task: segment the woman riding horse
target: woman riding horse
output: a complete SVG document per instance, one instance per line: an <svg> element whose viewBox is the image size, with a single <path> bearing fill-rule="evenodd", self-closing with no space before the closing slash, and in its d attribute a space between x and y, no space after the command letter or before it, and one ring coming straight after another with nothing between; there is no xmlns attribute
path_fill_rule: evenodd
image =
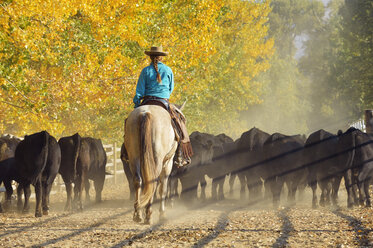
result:
<svg viewBox="0 0 373 248"><path fill-rule="evenodd" d="M159 61L168 54L162 51L162 47L152 47L150 51L144 52L151 57L152 64L142 70L137 86L135 98L134 96L135 109L131 112L126 120L125 127L124 146L127 153L128 164L131 171L136 198L134 206L135 209L133 219L139 223L142 219L140 210L144 207L146 212L145 223L151 223L151 208L158 182L159 183L160 201L160 219L164 217L165 208L164 204L167 191L167 182L173 166L173 159L176 152L177 159L176 165L181 166L189 162L183 162L182 156L189 158L192 154L189 137L186 131L183 114L167 101L174 87L173 74L171 69Z"/></svg>
<svg viewBox="0 0 373 248"><path fill-rule="evenodd" d="M145 104L157 104L157 100L162 105L166 105L173 114L175 118L172 118L179 134L180 138L179 145L175 155L176 155L175 164L179 167L189 164L191 161L190 157L192 152L188 134L185 123L185 119L178 121L175 115L181 115L178 113L173 111L173 106L169 103L169 99L174 87L174 77L171 68L161 62L163 56L167 56L169 52L164 52L161 45L160 47L151 47L150 51L145 51L145 54L149 56L151 60L151 64L143 69L139 77L136 89L136 93L133 99L136 108Z"/></svg>

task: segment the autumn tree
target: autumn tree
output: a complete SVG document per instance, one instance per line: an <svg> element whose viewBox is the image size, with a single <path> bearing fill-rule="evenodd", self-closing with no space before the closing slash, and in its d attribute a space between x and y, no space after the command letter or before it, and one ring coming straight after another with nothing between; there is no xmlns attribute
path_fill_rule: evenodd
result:
<svg viewBox="0 0 373 248"><path fill-rule="evenodd" d="M268 2L230 0L224 1L209 0L205 1L107 1L37 0L33 1L17 0L9 0L0 2L0 131L21 135L45 129L58 137L78 132L82 134L106 139L121 141L123 133L123 121L133 108L132 99L139 73L149 62L143 52L152 45L163 45L170 53L165 62L174 69L176 88L171 100L178 103L188 99L186 112L190 129L217 132L226 127L232 126L235 120L229 120L222 126L220 119L213 119L208 129L205 120L222 112L226 118L231 111L236 111L256 101L259 87L253 87L252 77L269 67L267 62L271 52L271 40L266 39L267 30L266 23L270 9ZM206 110L211 102L216 107Z"/></svg>

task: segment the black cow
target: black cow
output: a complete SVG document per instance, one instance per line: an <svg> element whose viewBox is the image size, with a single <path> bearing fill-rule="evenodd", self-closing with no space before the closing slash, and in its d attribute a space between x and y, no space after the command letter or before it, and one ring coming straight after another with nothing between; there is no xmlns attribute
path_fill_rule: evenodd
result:
<svg viewBox="0 0 373 248"><path fill-rule="evenodd" d="M14 154L17 146L21 140L15 137L11 137L10 135L0 137L0 186L3 182L6 190L5 202L8 207L10 204L11 196L13 193L13 189L11 185L12 180L16 179ZM3 210L0 202L0 212L4 211Z"/></svg>
<svg viewBox="0 0 373 248"><path fill-rule="evenodd" d="M213 145L213 155L211 163L205 163L201 168L201 173L202 173L212 179L212 189L211 195L213 200L220 200L224 199L224 185L225 179L234 169L230 160L230 159L235 152L236 146L232 138L224 134L220 134L216 136L209 136Z"/></svg>
<svg viewBox="0 0 373 248"><path fill-rule="evenodd" d="M338 147L340 166L341 166L340 170L344 172L345 186L348 194L347 205L350 209L354 204L354 196L355 192L353 186L357 184L359 191L359 196L360 204L366 204L366 206L371 206L369 191L369 186L373 176L373 137L355 128L351 127L344 133L338 132L339 140Z"/></svg>
<svg viewBox="0 0 373 248"><path fill-rule="evenodd" d="M19 179L16 176L17 174L15 170L15 161L14 157L3 160L1 161L0 162L0 186L2 182L3 183L6 190L5 195L5 205L8 206L10 205L11 197L13 193L13 189L11 184L13 180ZM0 202L0 213L4 211L3 210L2 207Z"/></svg>
<svg viewBox="0 0 373 248"><path fill-rule="evenodd" d="M101 195L105 179L105 170L107 159L101 140L88 137L81 137L78 133L71 136L61 138L58 143L60 144L62 157L61 164L59 172L63 179L66 187L67 195L67 200L65 210L71 210L72 190L72 183L74 183L74 201L77 205L79 211L83 209L82 198L82 192L85 185L86 199L88 202L90 198L89 193L89 188L90 186L89 179L93 180L96 193L96 202L101 202Z"/></svg>
<svg viewBox="0 0 373 248"><path fill-rule="evenodd" d="M330 193L334 205L337 205L338 192L342 176L339 165L337 147L338 149L338 137L322 129L311 134L306 141L303 153L303 166L307 168L308 172L308 183L313 192L312 205L313 209L317 207L317 198L316 193L317 185L321 188L320 205L323 206L330 203Z"/></svg>
<svg viewBox="0 0 373 248"><path fill-rule="evenodd" d="M216 140L213 146L213 155L212 162L204 165L202 170L205 175L212 179L212 186L211 190L212 190L211 194L212 200L221 200L225 198L224 193L224 188L223 188L226 176L228 176L233 171L234 173L234 164L232 158L235 154L236 145L231 138L223 140Z"/></svg>
<svg viewBox="0 0 373 248"><path fill-rule="evenodd" d="M294 203L296 190L301 181L306 174L305 169L301 167L301 162L302 151L304 144L304 137L300 135L288 136L278 133L274 133L265 142L263 148L264 155L266 159L266 164L261 168L265 168L263 171L263 177L268 184L272 193L273 199L273 204L275 208L279 206L281 190L285 181L288 189L288 203Z"/></svg>
<svg viewBox="0 0 373 248"><path fill-rule="evenodd" d="M15 137L11 137L10 135L8 135L0 137L0 161L5 160L5 159L14 157L15 151L17 146L21 140Z"/></svg>
<svg viewBox="0 0 373 248"><path fill-rule="evenodd" d="M269 134L259 129L254 127L248 131L243 133L240 138L237 144L237 149L240 156L236 158L237 170L239 171L238 176L240 180L241 185L240 196L241 194L241 199L245 197L245 187L247 186L249 190L250 201L253 202L261 198L262 194L262 183L261 178L263 174L264 161L263 146L265 141L269 138Z"/></svg>
<svg viewBox="0 0 373 248"><path fill-rule="evenodd" d="M176 171L171 180L179 179L181 183L182 188L181 193L181 197L184 202L189 203L197 198L197 192L199 183L201 187L201 199L206 199L205 189L206 187L205 173L203 172L201 167L206 164L212 162L213 152L213 140L216 138L212 135L195 131L191 134L190 138L194 153L192 160L190 164L181 168Z"/></svg>
<svg viewBox="0 0 373 248"><path fill-rule="evenodd" d="M59 169L61 158L61 153L60 148L55 138L46 131L42 131L25 137L18 145L15 152L15 164L16 172L19 177L19 186L17 190L18 196L18 206L22 206L21 192L23 189L25 198L23 212L29 212L29 198L31 193L30 184L31 184L35 187L36 201L35 217L41 217L43 214L47 216L49 209L49 196L52 185Z"/></svg>

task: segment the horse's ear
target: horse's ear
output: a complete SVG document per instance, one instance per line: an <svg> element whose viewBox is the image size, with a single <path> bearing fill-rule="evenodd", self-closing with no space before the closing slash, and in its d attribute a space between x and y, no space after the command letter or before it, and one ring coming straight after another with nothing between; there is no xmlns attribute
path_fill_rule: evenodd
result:
<svg viewBox="0 0 373 248"><path fill-rule="evenodd" d="M179 109L180 109L181 112L185 106L185 105L187 101L186 99Z"/></svg>

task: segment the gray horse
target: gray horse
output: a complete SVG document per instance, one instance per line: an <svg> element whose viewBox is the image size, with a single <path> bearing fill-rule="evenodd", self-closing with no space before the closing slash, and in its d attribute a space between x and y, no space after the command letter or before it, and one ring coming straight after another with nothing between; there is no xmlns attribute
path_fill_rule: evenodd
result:
<svg viewBox="0 0 373 248"><path fill-rule="evenodd" d="M167 181L172 169L174 155L178 144L175 138L175 134L171 122L170 114L162 107L154 105L144 105L137 108L131 112L126 122L124 143L127 150L130 169L133 176L133 180L135 192L134 216L133 217L134 221L139 222L143 221L139 210L145 206L146 210L145 224L151 224L151 207L155 193L158 179L159 179L160 205L160 219L164 219L165 205L165 199L167 191Z"/></svg>

